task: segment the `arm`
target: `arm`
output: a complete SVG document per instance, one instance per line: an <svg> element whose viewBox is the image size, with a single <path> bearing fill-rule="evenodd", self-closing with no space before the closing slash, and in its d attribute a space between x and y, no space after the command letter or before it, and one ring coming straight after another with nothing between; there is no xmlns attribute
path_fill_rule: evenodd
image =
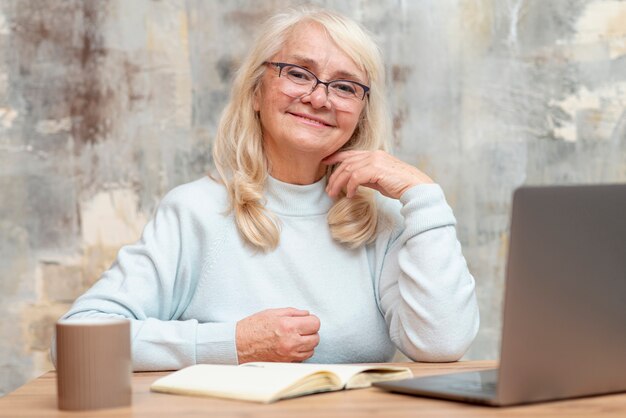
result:
<svg viewBox="0 0 626 418"><path fill-rule="evenodd" d="M147 225L139 242L122 248L113 266L105 272L97 283L76 301L63 318L96 317L123 317L131 320L131 335L133 363L135 371L170 370L198 363L237 363L235 343L235 323L201 323L193 319L185 321L178 320L191 300L203 267L200 244L210 232L198 227L185 207L185 200L189 196L176 188L163 200L154 217ZM53 341L51 353L55 360L55 345Z"/></svg>
<svg viewBox="0 0 626 418"><path fill-rule="evenodd" d="M416 361L457 361L465 352L477 333L479 322L478 308L474 288L474 280L467 268L455 230L455 219L440 187L421 171L382 151L340 151L326 158L325 164L339 164L329 179L327 190L330 196L337 196L343 188L348 198L355 195L358 186L364 186L377 190L385 196L399 200L402 205L400 212L391 223L391 234L389 240L377 239L376 248L378 291L379 305L388 325L391 339L404 354ZM388 212L397 214L397 210L391 208Z"/></svg>
<svg viewBox="0 0 626 418"><path fill-rule="evenodd" d="M380 306L389 328L391 338L404 354L416 361L456 361L465 353L477 333L479 322L478 308L474 288L474 280L469 272L456 235L454 217L440 187L434 184L413 186L399 198L402 204L400 224L400 231L386 249L378 286Z"/></svg>

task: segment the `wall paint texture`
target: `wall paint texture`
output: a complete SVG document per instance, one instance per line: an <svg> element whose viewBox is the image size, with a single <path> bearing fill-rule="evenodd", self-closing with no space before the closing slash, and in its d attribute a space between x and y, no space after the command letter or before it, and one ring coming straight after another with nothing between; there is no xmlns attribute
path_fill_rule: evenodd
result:
<svg viewBox="0 0 626 418"><path fill-rule="evenodd" d="M136 240L160 198L172 187L199 177L211 166L210 151L218 117L228 97L231 78L261 20L290 1L162 1L0 0L0 318L0 396L51 368L47 352L54 321L109 266L120 246ZM481 331L466 358L497 358L511 194L521 184L626 182L626 0L422 0L418 1L330 0L313 2L338 10L365 24L382 48L388 72L389 97L394 130L392 141L396 155L424 170L442 185L458 219L458 233L476 281L482 317Z"/></svg>

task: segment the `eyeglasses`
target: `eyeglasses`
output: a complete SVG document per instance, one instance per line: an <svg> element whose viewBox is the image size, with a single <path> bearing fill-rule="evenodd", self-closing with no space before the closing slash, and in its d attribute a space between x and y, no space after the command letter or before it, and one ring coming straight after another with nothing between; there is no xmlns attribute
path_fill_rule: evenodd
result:
<svg viewBox="0 0 626 418"><path fill-rule="evenodd" d="M329 98L333 97L340 101L346 102L363 100L371 88L356 81L346 80L333 80L326 82L320 80L317 76L307 69L297 65L293 64L277 62L266 62L264 63L279 68L279 76L290 82L284 85L282 91L286 94L292 97L300 97L312 93L317 87L320 84L324 85Z"/></svg>

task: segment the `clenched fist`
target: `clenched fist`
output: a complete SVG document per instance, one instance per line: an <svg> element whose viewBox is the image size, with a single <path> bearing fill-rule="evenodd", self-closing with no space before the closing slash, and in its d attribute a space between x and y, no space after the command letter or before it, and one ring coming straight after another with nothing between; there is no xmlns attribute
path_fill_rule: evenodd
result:
<svg viewBox="0 0 626 418"><path fill-rule="evenodd" d="M291 362L300 362L310 358L319 342L319 334L320 322L318 318L307 311L293 308L281 308L264 310L240 320L236 326L236 344L239 364L254 361Z"/></svg>

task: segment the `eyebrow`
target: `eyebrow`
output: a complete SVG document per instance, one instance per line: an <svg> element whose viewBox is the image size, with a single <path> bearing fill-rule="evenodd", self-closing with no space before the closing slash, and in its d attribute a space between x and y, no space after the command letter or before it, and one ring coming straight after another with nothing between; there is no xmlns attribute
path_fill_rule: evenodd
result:
<svg viewBox="0 0 626 418"><path fill-rule="evenodd" d="M300 55L294 54L296 55L290 55L290 58L296 60L298 64L302 64L309 68L317 68L317 62L310 58ZM354 79L354 81L362 82L358 76L353 73L342 70L334 72L334 76L333 80L338 79Z"/></svg>

